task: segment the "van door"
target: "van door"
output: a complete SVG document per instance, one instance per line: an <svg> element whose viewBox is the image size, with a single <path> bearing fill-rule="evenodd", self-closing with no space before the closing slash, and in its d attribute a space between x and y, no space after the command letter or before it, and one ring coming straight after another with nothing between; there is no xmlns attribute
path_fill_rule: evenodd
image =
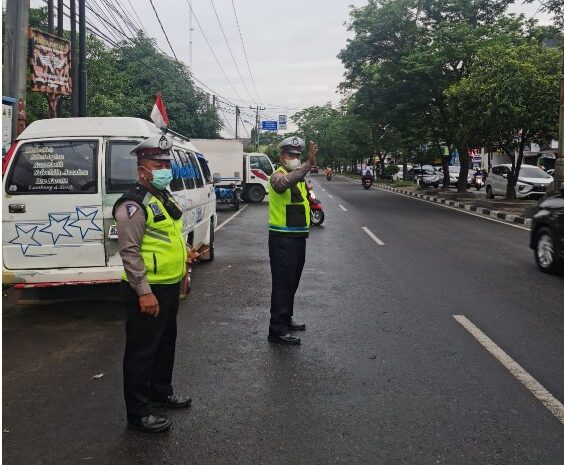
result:
<svg viewBox="0 0 564 465"><path fill-rule="evenodd" d="M3 262L6 269L44 269L55 268L105 266L101 184L99 175L102 144L101 138L75 139L70 138L62 140L49 139L25 141L20 144L12 159L4 180L3 193L3 243Z"/></svg>
<svg viewBox="0 0 564 465"><path fill-rule="evenodd" d="M210 195L205 183L203 175L195 154L190 152L185 153L188 157L192 168L193 180L195 184L195 188L193 192L194 198L193 208L194 214L194 220L195 224L194 229L194 246L198 248L202 246L206 239L209 228L209 222L206 217L206 205L210 199Z"/></svg>
<svg viewBox="0 0 564 465"><path fill-rule="evenodd" d="M215 216L216 210L216 203L215 190L212 175L207 162L203 156L197 155L197 159L200 165L202 172L204 180L205 186L205 190L207 198L205 206L205 219L209 219L213 216Z"/></svg>

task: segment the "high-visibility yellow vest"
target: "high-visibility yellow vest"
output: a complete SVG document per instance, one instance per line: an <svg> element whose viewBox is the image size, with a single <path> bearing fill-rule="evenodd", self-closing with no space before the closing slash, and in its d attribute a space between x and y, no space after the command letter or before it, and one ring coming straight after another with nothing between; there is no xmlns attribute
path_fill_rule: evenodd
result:
<svg viewBox="0 0 564 465"><path fill-rule="evenodd" d="M310 208L307 193L306 183L302 180L294 187L286 189L283 193L277 193L273 188L269 189L269 230L276 233L286 233L301 236L307 236L310 224ZM275 171L285 175L289 172L282 166Z"/></svg>
<svg viewBox="0 0 564 465"><path fill-rule="evenodd" d="M183 219L174 220L168 213L160 200L153 196L148 194L142 202L146 212L146 221L145 230L140 249L145 266L147 279L150 284L174 284L180 282L186 273L187 248L183 233ZM122 280L128 280L124 270L122 274Z"/></svg>

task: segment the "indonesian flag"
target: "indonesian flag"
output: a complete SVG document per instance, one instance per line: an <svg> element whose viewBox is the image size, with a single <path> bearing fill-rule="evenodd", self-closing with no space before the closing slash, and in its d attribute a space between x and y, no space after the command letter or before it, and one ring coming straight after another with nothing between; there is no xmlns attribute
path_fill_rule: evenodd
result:
<svg viewBox="0 0 564 465"><path fill-rule="evenodd" d="M169 123L169 121L165 106L160 93L158 93L156 99L154 106L151 112L151 118L155 125L160 128L167 127Z"/></svg>

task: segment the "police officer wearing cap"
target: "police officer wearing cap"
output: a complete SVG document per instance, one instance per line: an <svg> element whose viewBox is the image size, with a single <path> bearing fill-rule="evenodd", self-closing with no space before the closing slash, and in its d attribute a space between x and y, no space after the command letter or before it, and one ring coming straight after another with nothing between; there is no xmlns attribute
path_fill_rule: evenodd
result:
<svg viewBox="0 0 564 465"><path fill-rule="evenodd" d="M124 389L128 426L147 432L159 432L167 430L171 424L168 419L152 414L151 407L156 404L166 408L187 408L192 399L173 394L172 381L176 336L176 319L179 303L180 283L186 272L186 263L198 256L188 249L182 232L182 210L166 188L172 180L171 159L172 140L165 135L157 135L147 139L132 150L131 154L137 157L138 179L135 188L123 195L114 205L113 214L117 225L119 249L124 268L121 289L127 313L126 326L126 345L123 363Z"/></svg>
<svg viewBox="0 0 564 465"><path fill-rule="evenodd" d="M279 144L281 165L270 178L271 189L269 193L269 253L272 279L271 312L268 340L275 343L286 344L300 344L300 338L289 333L293 331L305 330L305 324L299 323L293 319L294 307L294 297L298 287L305 261L306 239L309 233L310 219L310 210L305 179L316 159L317 147L314 141L310 143L308 161L302 165L299 160L306 143L300 138L292 136L285 139Z"/></svg>

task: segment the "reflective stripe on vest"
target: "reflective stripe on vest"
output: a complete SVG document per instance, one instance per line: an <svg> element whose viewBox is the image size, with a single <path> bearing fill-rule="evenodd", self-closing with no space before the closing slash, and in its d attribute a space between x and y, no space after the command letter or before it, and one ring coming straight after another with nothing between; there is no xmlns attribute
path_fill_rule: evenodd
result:
<svg viewBox="0 0 564 465"><path fill-rule="evenodd" d="M275 191L274 188L269 189L269 230L284 233L308 233L310 224L310 209L309 202L307 198L307 190L305 181L300 181L295 188L291 188L287 189L281 194ZM288 173L283 166L275 170L285 175Z"/></svg>
<svg viewBox="0 0 564 465"><path fill-rule="evenodd" d="M140 250L145 265L147 279L150 284L174 284L180 282L186 273L187 246L183 236L183 219L176 220L172 219L160 201L156 197L151 196L145 206L147 214L144 234L141 245ZM122 272L122 279L127 280L126 272Z"/></svg>

